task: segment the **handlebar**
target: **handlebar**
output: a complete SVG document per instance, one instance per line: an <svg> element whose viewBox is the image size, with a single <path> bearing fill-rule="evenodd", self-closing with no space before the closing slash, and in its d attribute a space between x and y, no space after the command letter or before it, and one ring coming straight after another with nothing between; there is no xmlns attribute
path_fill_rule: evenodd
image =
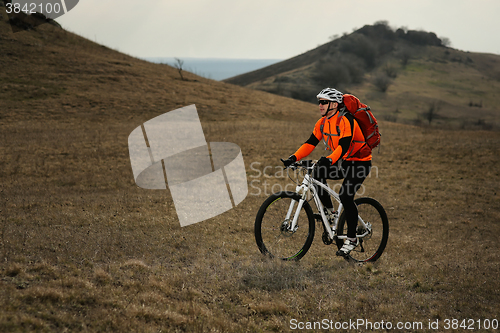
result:
<svg viewBox="0 0 500 333"><path fill-rule="evenodd" d="M300 168L308 170L310 173L314 168L315 166L318 161L316 160L303 160L301 161L292 163L290 166L286 167L285 168L285 169L289 168L293 170Z"/></svg>

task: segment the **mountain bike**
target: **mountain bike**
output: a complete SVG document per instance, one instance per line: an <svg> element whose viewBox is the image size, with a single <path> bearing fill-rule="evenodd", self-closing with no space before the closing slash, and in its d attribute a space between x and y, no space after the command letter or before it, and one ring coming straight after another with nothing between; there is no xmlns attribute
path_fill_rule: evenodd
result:
<svg viewBox="0 0 500 333"><path fill-rule="evenodd" d="M346 239L347 229L346 215L338 194L328 186L311 177L316 161L306 161L296 162L287 168L287 172L291 180L290 169L295 172L296 191L281 191L273 194L264 201L259 210L256 217L254 231L258 248L262 254L286 260L299 260L307 253L313 241L315 233L315 221L322 222L323 228L322 240L325 245L335 243L339 251ZM359 245L344 259L355 262L374 262L382 255L387 243L389 231L389 225L387 215L382 205L373 198L364 197L355 199L358 210L358 224L355 236L359 239ZM321 187L329 193L337 207L333 216L328 217L314 185ZM317 213L314 213L310 203L312 199L317 209ZM295 171L304 176L301 183L296 180L300 177Z"/></svg>

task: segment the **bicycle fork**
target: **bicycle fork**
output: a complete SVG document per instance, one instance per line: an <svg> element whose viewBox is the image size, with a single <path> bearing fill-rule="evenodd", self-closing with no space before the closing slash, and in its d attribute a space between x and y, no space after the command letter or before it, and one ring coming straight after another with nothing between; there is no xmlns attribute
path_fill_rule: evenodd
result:
<svg viewBox="0 0 500 333"><path fill-rule="evenodd" d="M295 205L297 202L297 207L294 214L293 219L289 225L288 231L292 232L296 231L298 227L297 224L298 218L304 202L305 201L302 197L298 202L294 200L291 200L290 206L287 213L285 220L287 222L288 220L289 222L291 217L294 210Z"/></svg>

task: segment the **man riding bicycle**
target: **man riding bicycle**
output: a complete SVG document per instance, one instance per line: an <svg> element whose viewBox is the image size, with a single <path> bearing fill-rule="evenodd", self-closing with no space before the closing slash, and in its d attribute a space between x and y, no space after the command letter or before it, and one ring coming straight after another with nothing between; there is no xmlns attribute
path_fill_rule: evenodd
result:
<svg viewBox="0 0 500 333"><path fill-rule="evenodd" d="M318 161L312 177L325 184L327 179L344 179L339 194L343 206L345 210L348 229L345 243L336 254L340 256L346 256L360 243L356 236L356 231L358 219L358 210L353 198L370 171L372 155L371 150L366 147L365 139L359 126L351 113L347 111L343 102L343 94L335 89L325 88L317 96L321 117L317 122L309 139L293 154L286 160L282 160L286 167L310 154L322 139L329 150L333 151L330 155L321 157ZM315 186L319 197L326 209L327 216L332 216L334 212L333 204L328 193L319 186Z"/></svg>

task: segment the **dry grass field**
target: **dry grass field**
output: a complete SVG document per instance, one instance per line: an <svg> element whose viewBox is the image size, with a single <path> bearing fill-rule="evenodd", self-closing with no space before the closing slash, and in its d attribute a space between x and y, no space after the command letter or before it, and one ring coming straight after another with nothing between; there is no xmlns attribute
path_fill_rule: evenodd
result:
<svg viewBox="0 0 500 333"><path fill-rule="evenodd" d="M309 252L300 262L282 262L266 259L259 253L253 235L254 218L259 207L275 185L289 183L275 167L307 139L318 116L316 106L187 74L187 81L181 81L175 69L134 59L48 25L39 26L37 30L13 34L4 20L0 22L0 314L0 332L291 332L293 322L321 321L346 322L360 319L376 322L406 323L405 332L445 332L446 319L470 320L476 331L499 331L480 329L478 320L500 320L500 266L499 133L490 131L454 131L381 122L382 148L374 154L375 171L365 183L364 195L377 198L388 211L390 228L388 248L377 263L355 266L335 256L335 248L324 246L319 232ZM181 229L169 191L145 190L134 185L126 138L135 127L156 116L189 104L197 105L207 142L229 141L241 146L250 185L248 197L234 209L209 220ZM429 329L429 322L439 321L439 329ZM363 327L344 331L369 331ZM314 155L322 154L319 146Z"/></svg>

